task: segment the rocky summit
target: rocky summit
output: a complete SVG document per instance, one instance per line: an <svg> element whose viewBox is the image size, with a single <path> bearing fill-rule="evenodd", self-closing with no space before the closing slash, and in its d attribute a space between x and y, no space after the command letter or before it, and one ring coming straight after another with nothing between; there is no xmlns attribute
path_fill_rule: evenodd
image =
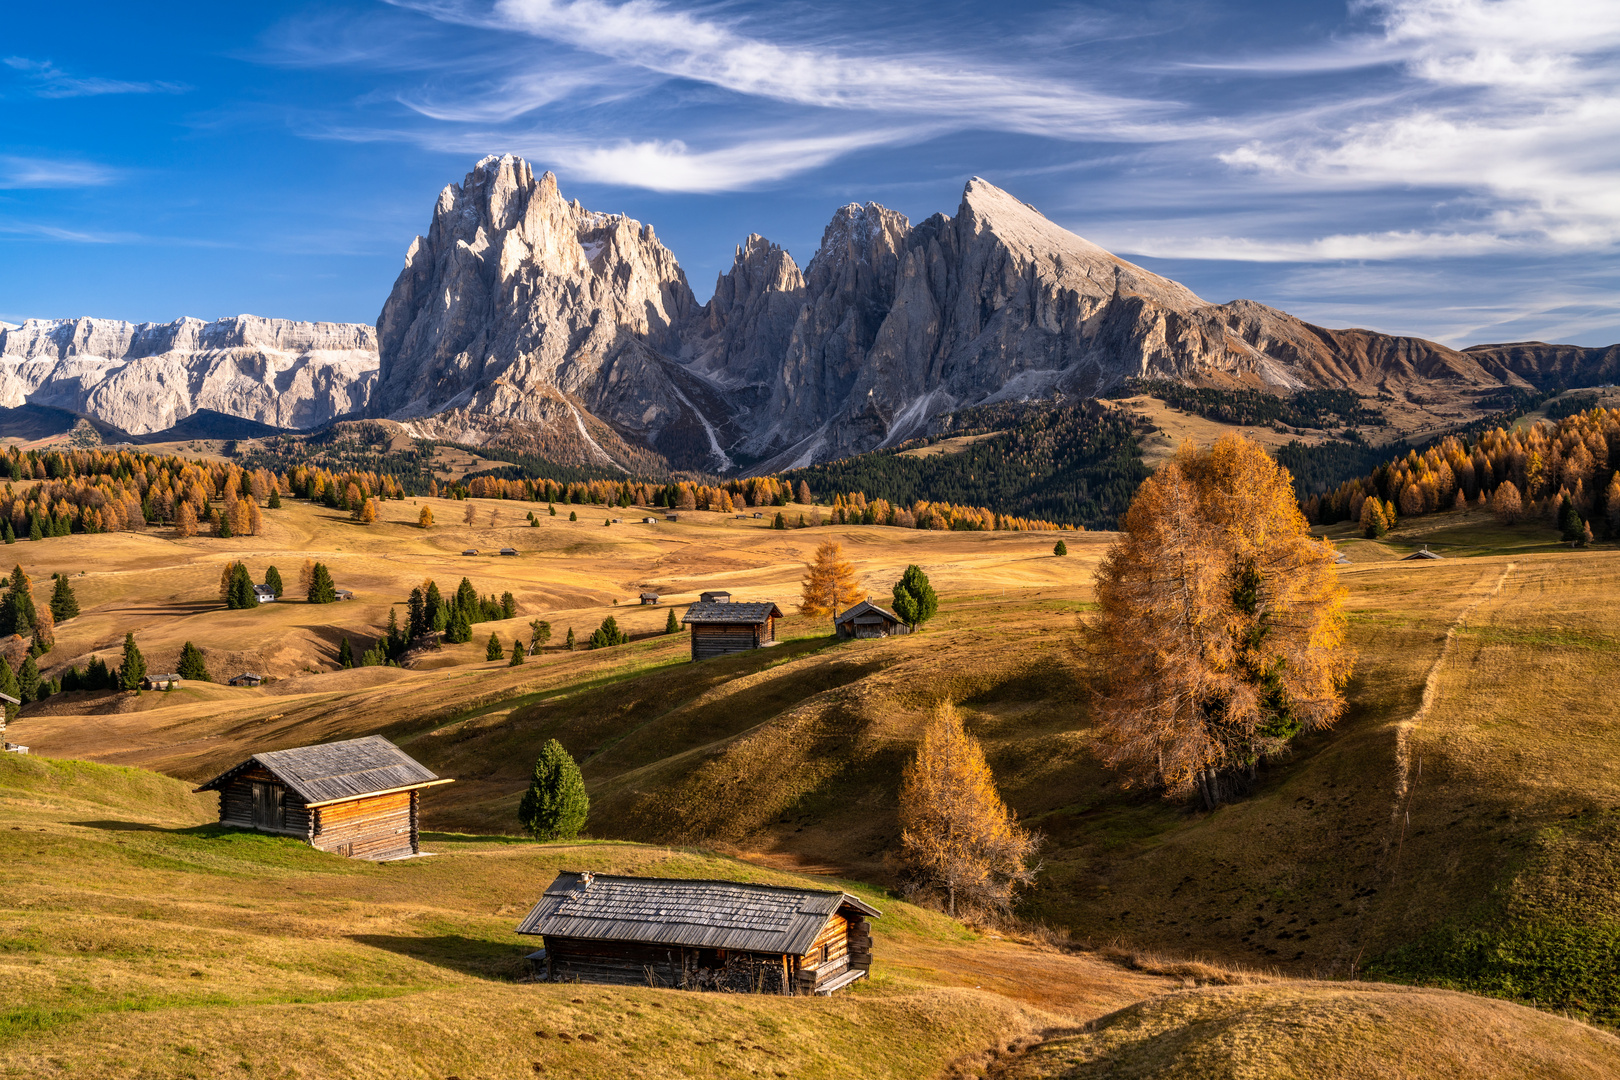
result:
<svg viewBox="0 0 1620 1080"><path fill-rule="evenodd" d="M0 409L40 404L95 418L134 436L164 431L200 410L211 410L280 428L309 429L363 409L368 402L377 367L375 332L367 325L297 322L244 315L210 322L187 318L168 323L132 323L100 319L30 320L19 326L0 327Z"/></svg>
<svg viewBox="0 0 1620 1080"><path fill-rule="evenodd" d="M1047 220L1039 211L980 178L969 181L955 217L938 214L916 225L874 202L837 209L816 254L802 270L785 250L756 234L746 239L706 305L698 305L676 260L645 224L566 201L550 172L537 177L524 160L489 156L439 198L428 235L415 239L377 327L382 371L371 412L413 424L420 432L471 441L516 438L572 447L580 460L621 464L633 446L650 447L678 466L767 472L886 446L922 434L938 415L972 405L1061 394L1088 397L1133 376L1265 389L1348 388L1366 393L1479 395L1527 382L1502 355L1460 352L1422 339L1317 327L1249 300L1213 305L1178 283L1125 261Z"/></svg>

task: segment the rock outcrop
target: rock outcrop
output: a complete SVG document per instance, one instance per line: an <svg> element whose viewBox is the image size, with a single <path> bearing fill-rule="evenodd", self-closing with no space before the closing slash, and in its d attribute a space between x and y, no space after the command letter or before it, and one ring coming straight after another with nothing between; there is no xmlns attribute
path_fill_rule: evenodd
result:
<svg viewBox="0 0 1620 1080"><path fill-rule="evenodd" d="M51 406L94 418L134 435L166 430L199 410L211 410L284 429L309 429L366 408L378 366L374 328L355 324L294 322L245 315L209 322L189 318L161 324L138 324L89 318L70 320L29 320L20 326L0 329L0 407L13 408L27 404Z"/></svg>
<svg viewBox="0 0 1620 1080"><path fill-rule="evenodd" d="M589 433L585 411L678 460L698 445L697 464L728 465L717 441L708 439L707 411L725 412L713 392L671 358L680 351L679 331L699 311L684 274L650 227L621 215L596 213L564 200L551 173L536 178L526 161L508 156L484 158L460 185L448 185L440 195L428 233L414 241L378 322L380 378L371 410L431 434L451 432L472 442L528 424L553 435L559 427L575 427L589 464L616 464L615 456Z"/></svg>

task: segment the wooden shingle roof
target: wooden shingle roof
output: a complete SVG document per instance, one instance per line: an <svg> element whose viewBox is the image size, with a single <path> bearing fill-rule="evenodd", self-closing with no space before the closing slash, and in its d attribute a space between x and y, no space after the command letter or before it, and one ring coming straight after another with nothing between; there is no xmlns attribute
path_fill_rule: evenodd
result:
<svg viewBox="0 0 1620 1080"><path fill-rule="evenodd" d="M781 610L772 602L700 602L690 605L682 619L682 623L713 624L735 624L758 625L765 624L770 617L783 617Z"/></svg>
<svg viewBox="0 0 1620 1080"><path fill-rule="evenodd" d="M804 955L830 917L845 908L866 917L880 917L880 912L848 893L719 881L646 878L564 871L559 874L515 932L560 937Z"/></svg>
<svg viewBox="0 0 1620 1080"><path fill-rule="evenodd" d="M268 770L310 806L319 805L375 794L447 783L382 736L367 737L285 750L259 753L194 790L198 792L220 788L237 773L256 764Z"/></svg>
<svg viewBox="0 0 1620 1080"><path fill-rule="evenodd" d="M868 601L861 601L835 618L835 625L852 621L863 624L875 624L885 622L899 624L903 622L897 616L885 609Z"/></svg>

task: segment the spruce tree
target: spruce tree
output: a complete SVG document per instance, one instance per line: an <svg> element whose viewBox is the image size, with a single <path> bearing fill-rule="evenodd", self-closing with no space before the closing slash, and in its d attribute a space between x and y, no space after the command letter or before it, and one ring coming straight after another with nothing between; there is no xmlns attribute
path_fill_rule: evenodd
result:
<svg viewBox="0 0 1620 1080"><path fill-rule="evenodd" d="M672 607L668 613L665 628L665 634L671 634L680 632L680 624Z"/></svg>
<svg viewBox="0 0 1620 1080"><path fill-rule="evenodd" d="M280 509L282 506L278 487L272 486L270 492L267 507L270 509Z"/></svg>
<svg viewBox="0 0 1620 1080"><path fill-rule="evenodd" d="M932 618L937 611L938 599L926 575L919 566L913 564L908 566L901 578L893 587L892 598L895 613L914 630L921 624Z"/></svg>
<svg viewBox="0 0 1620 1080"><path fill-rule="evenodd" d="M571 626L567 631L566 640L566 647L569 651L573 651L576 646L576 638L574 630Z"/></svg>
<svg viewBox="0 0 1620 1080"><path fill-rule="evenodd" d="M251 609L259 606L259 601L250 576L244 564L237 562L232 566L227 607L233 609Z"/></svg>
<svg viewBox="0 0 1620 1080"><path fill-rule="evenodd" d="M16 677L9 663L4 656L0 656L0 693L21 701L21 691ZM15 720L19 711L19 706L5 702L5 715L8 723Z"/></svg>
<svg viewBox="0 0 1620 1080"><path fill-rule="evenodd" d="M180 678L193 681L206 682L212 681L206 666L206 662L201 650L189 641L185 641L176 668L176 673Z"/></svg>
<svg viewBox="0 0 1620 1080"><path fill-rule="evenodd" d="M775 530L786 530L787 524L783 513L779 511L775 516L772 527Z"/></svg>
<svg viewBox="0 0 1620 1080"><path fill-rule="evenodd" d="M536 619L530 621L531 637L531 652L538 652L551 638L551 626L548 621Z"/></svg>
<svg viewBox="0 0 1620 1080"><path fill-rule="evenodd" d="M444 639L447 643L458 644L470 642L472 638L472 623L467 611L457 605L451 610L444 632Z"/></svg>
<svg viewBox="0 0 1620 1080"><path fill-rule="evenodd" d="M44 535L40 525L37 515L30 515L29 537L30 541L39 541L43 539Z"/></svg>
<svg viewBox="0 0 1620 1080"><path fill-rule="evenodd" d="M504 658L504 652L496 632L491 632L486 648L486 661L492 661L499 660Z"/></svg>
<svg viewBox="0 0 1620 1080"><path fill-rule="evenodd" d="M568 519L572 522L577 522L578 519L577 512L571 511ZM10 528L8 524L7 529L7 542L11 543L11 538Z"/></svg>
<svg viewBox="0 0 1620 1080"><path fill-rule="evenodd" d="M141 682L146 673L146 662L137 646L132 632L127 632L124 645L122 662L118 670L116 689L139 691Z"/></svg>
<svg viewBox="0 0 1620 1080"><path fill-rule="evenodd" d="M18 692L15 696L19 697L24 704L38 700L41 680L38 668L33 656L29 655L25 659L17 676Z"/></svg>
<svg viewBox="0 0 1620 1080"><path fill-rule="evenodd" d="M50 609L55 620L59 624L75 617L81 612L73 590L66 574L57 574L50 603Z"/></svg>
<svg viewBox="0 0 1620 1080"><path fill-rule="evenodd" d="M311 603L330 603L336 601L335 586L328 570L323 563L317 562L314 567L307 599Z"/></svg>
<svg viewBox="0 0 1620 1080"><path fill-rule="evenodd" d="M521 665L524 661L525 650L521 638L515 638L511 651L509 666L516 666Z"/></svg>
<svg viewBox="0 0 1620 1080"><path fill-rule="evenodd" d="M341 638L338 656L338 663L341 668L352 668L354 664L353 654L350 642L346 635Z"/></svg>
<svg viewBox="0 0 1620 1080"><path fill-rule="evenodd" d="M277 568L273 565L266 568L264 584L273 591L276 598L280 599L284 592L284 586L282 578Z"/></svg>
<svg viewBox="0 0 1620 1080"><path fill-rule="evenodd" d="M1559 528L1564 542L1573 544L1579 542L1583 538L1584 530L1584 523L1569 497L1566 493L1562 498L1558 519Z"/></svg>
<svg viewBox="0 0 1620 1080"><path fill-rule="evenodd" d="M1054 556L1063 557L1069 553L1065 542L1061 539L1056 542L1053 550Z"/></svg>
<svg viewBox="0 0 1620 1080"><path fill-rule="evenodd" d="M589 801L578 765L557 740L551 738L544 746L536 762L530 786L520 801L519 818L523 827L537 839L545 841L576 839L588 817Z"/></svg>
<svg viewBox="0 0 1620 1080"><path fill-rule="evenodd" d="M442 630L445 626L441 620L441 615L446 613L446 605L435 581L429 580L424 596L424 614L426 628Z"/></svg>
<svg viewBox="0 0 1620 1080"><path fill-rule="evenodd" d="M454 605L466 613L470 621L475 622L482 621L482 608L481 599L467 577L463 577L458 587L453 601Z"/></svg>
<svg viewBox="0 0 1620 1080"><path fill-rule="evenodd" d="M385 652L388 657L392 658L403 652L405 644L398 624L397 611L391 606L387 626Z"/></svg>
<svg viewBox="0 0 1620 1080"><path fill-rule="evenodd" d="M500 601L503 620L515 618L517 614L515 596L509 591L503 593Z"/></svg>
<svg viewBox="0 0 1620 1080"><path fill-rule="evenodd" d="M628 635L621 633L614 617L608 616L587 642L587 649L594 649L617 646L628 642Z"/></svg>
<svg viewBox="0 0 1620 1080"><path fill-rule="evenodd" d="M16 539L14 531L10 523L8 522L5 524L3 537L4 543L9 545L15 543Z"/></svg>

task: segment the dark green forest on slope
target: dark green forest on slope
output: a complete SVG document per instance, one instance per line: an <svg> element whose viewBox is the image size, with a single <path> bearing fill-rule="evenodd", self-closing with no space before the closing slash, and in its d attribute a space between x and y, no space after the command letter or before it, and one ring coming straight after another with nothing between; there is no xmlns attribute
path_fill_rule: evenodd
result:
<svg viewBox="0 0 1620 1080"><path fill-rule="evenodd" d="M920 500L986 506L996 512L1094 528L1114 528L1148 470L1141 462L1138 435L1142 425L1120 412L1093 404L1006 403L966 409L943 420L939 433L931 438L789 472L782 479L807 482L816 494L853 491L907 506ZM903 456L902 451L957 436L993 433L957 452L925 456Z"/></svg>

